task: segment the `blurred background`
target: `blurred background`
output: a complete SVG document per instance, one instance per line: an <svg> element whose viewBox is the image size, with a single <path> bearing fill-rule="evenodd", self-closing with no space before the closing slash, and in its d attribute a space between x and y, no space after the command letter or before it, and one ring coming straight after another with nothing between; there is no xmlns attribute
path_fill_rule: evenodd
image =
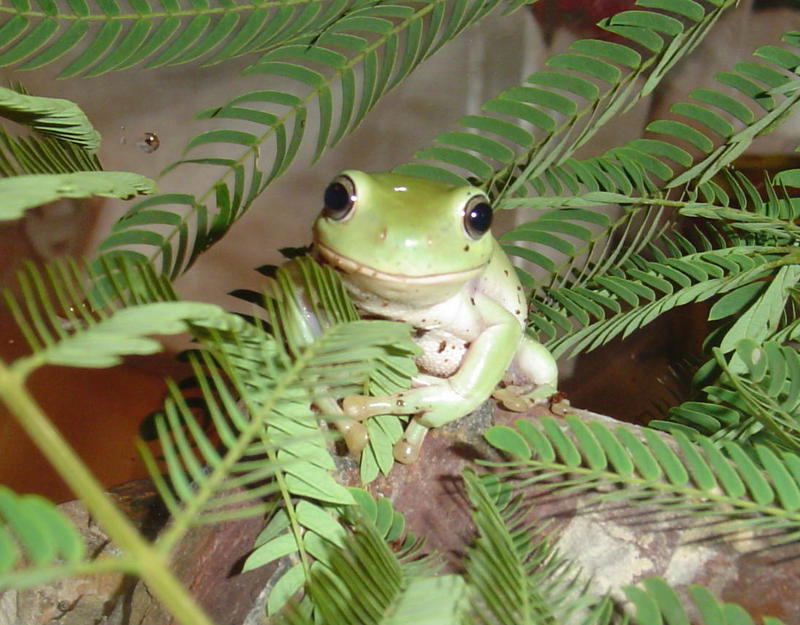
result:
<svg viewBox="0 0 800 625"><path fill-rule="evenodd" d="M542 67L547 56L564 49L575 38L604 36L594 22L634 4L627 0L540 0L533 10L522 10L510 18L489 17L444 48L379 103L359 129L311 167L311 140L286 175L270 186L238 224L176 284L184 298L235 306L228 292L237 288L259 288L259 276L252 268L281 261L278 247L306 245L325 183L344 168L384 171L402 162L465 114L478 112L482 102ZM263 77L238 75L246 58L206 68L177 66L151 70L133 69L94 78L55 79L55 71L5 72L4 79L20 81L34 95L70 98L81 106L104 137L100 157L105 169L134 171L155 178L164 167L180 157L188 139L208 126L190 121L198 110L223 104L234 94L265 87ZM119 367L100 371L48 368L35 374L30 385L42 405L107 487L143 476L132 445L141 418L161 404L164 375L182 375L169 352L155 357L131 359ZM683 392L671 382L671 372L681 355L696 350L703 331L703 316L686 309L621 343L612 344L574 363L565 363L563 386L573 404L620 418L642 420L656 406ZM777 42L785 30L800 29L800 12L797 1L744 0L732 9L697 50L670 74L666 83L623 118L616 120L591 142L584 156L595 154L641 134L649 120L667 116L668 105L695 87L709 84L716 73L749 56L758 45ZM0 224L0 284L12 287L14 275L24 258L43 262L60 256L88 254L127 207L123 202L97 200L90 202L67 201L29 212L22 221ZM20 492L40 492L58 501L72 497L7 414L0 413L0 481ZM800 120L794 119L755 144L742 163L747 166L793 157ZM160 192L205 189L207 170L185 166L158 180ZM8 317L0 316L0 356L7 361L26 350ZM508 212L498 216L496 232L507 229L517 217ZM282 88L273 81L268 88Z"/></svg>

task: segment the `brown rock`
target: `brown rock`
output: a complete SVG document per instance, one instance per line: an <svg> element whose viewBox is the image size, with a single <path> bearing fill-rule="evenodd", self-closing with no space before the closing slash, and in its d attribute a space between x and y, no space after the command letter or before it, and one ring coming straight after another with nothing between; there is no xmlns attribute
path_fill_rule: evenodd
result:
<svg viewBox="0 0 800 625"><path fill-rule="evenodd" d="M255 604L259 594L267 583L274 567L266 567L245 573L240 573L241 562L252 549L255 538L263 526L263 520L257 517L238 521L229 521L192 529L173 551L174 571L214 622L235 625L243 623ZM131 600L131 615L128 623L139 625L168 625L174 622L141 581L136 587Z"/></svg>
<svg viewBox="0 0 800 625"><path fill-rule="evenodd" d="M722 599L739 603L753 616L772 615L794 624L800 614L799 560L796 547L769 548L768 543L754 535L714 536L705 524L673 512L632 507L623 502L595 505L586 494L563 496L546 487L530 495L535 517L553 522L550 530L560 552L581 566L596 593L608 592L622 601L620 587L656 574L681 587L694 583L706 585ZM489 403L473 415L429 434L420 460L413 465L396 467L389 476L380 478L368 487L373 494L386 496L406 518L408 530L427 537L429 547L443 554L450 570L461 571L463 554L474 536L460 475L477 458L497 458L494 451L483 442L482 433L493 417ZM174 567L179 576L215 621L229 625L265 623L263 590L277 579L278 568L274 565L239 575L239 564L249 551L262 523L258 518L194 528L174 551ZM140 582L134 589L118 576L101 576L92 580L71 580L46 589L22 593L9 599L10 593L0 596L0 625L36 625L40 623L93 623L106 616L105 624L163 625L172 622ZM120 499L143 527L155 529L152 492L133 486ZM76 502L64 506L100 552L112 548ZM340 463L342 480L356 483L357 464L345 456ZM495 409L494 422L510 424L521 416ZM599 419L607 425L620 425L609 418L576 410L583 419ZM536 420L548 411L539 407L524 417Z"/></svg>
<svg viewBox="0 0 800 625"><path fill-rule="evenodd" d="M123 623L121 610L116 609L120 597L130 590L131 584L122 574L113 572L86 577L74 577L58 581L52 584L22 591L9 591L0 595L0 625L86 625L94 623L105 616L104 625L119 625ZM81 502L74 501L59 506L60 510L74 523L86 544L88 554L117 556L118 551L109 541L104 532L94 523Z"/></svg>

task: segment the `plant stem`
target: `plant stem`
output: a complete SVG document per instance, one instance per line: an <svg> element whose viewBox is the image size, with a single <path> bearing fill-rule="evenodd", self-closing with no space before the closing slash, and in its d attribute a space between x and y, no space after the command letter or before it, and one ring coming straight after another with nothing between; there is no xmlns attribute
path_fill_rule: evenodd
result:
<svg viewBox="0 0 800 625"><path fill-rule="evenodd" d="M0 359L0 397L26 432L72 490L82 501L93 517L116 545L135 560L135 571L148 586L150 591L159 598L177 621L185 625L213 625L212 621L207 617L168 568L166 556L160 554L148 544L126 516L117 508L78 456L46 416L25 387L22 378L13 372Z"/></svg>

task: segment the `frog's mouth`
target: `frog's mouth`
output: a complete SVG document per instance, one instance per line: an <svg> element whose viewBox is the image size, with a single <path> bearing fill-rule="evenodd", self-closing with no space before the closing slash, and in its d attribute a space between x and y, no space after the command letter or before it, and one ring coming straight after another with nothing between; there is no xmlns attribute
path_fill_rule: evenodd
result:
<svg viewBox="0 0 800 625"><path fill-rule="evenodd" d="M316 256L324 261L335 269L347 274L354 274L376 280L407 285L432 286L449 283L465 283L481 274L487 263L461 271L420 276L383 272L342 255L321 243L317 241L313 246Z"/></svg>

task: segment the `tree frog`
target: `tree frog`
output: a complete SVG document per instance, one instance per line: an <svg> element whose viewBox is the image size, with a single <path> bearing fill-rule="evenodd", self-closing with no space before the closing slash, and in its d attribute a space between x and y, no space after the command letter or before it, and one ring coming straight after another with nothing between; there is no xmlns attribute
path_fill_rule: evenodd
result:
<svg viewBox="0 0 800 625"><path fill-rule="evenodd" d="M379 414L413 415L394 451L395 459L406 464L417 459L427 429L445 424L472 412L504 382L500 395L507 406L516 410L535 401L543 401L556 392L557 372L555 360L545 348L525 333L526 305L523 290L510 261L490 231L493 211L483 190L470 186L453 186L416 177L388 173L370 174L349 169L334 179L324 191L324 207L313 225L313 247L316 257L339 271L361 317L404 321L414 328L415 340L423 352L416 360L420 372L410 390L389 396L348 395L341 404L345 417L339 425L351 449L366 444L365 431L360 421Z"/></svg>

